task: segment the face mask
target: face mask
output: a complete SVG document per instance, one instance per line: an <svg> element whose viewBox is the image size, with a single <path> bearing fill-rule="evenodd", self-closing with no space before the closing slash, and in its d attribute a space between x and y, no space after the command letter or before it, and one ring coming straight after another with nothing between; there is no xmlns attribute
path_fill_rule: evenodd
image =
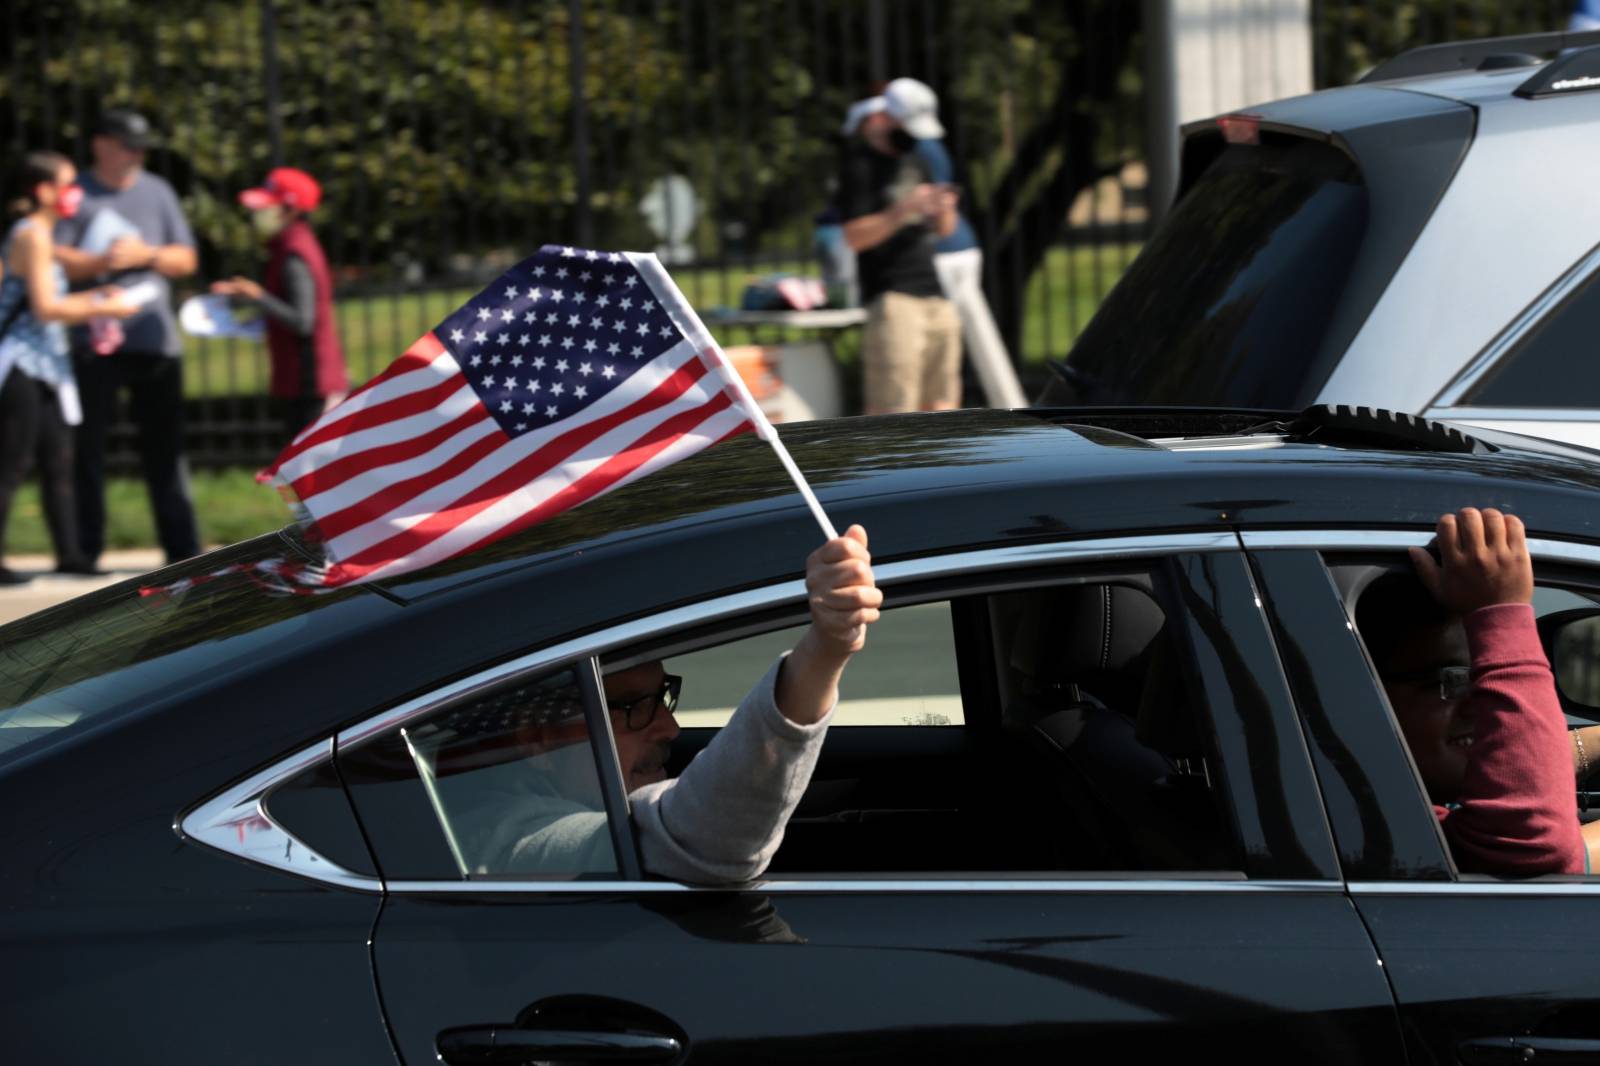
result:
<svg viewBox="0 0 1600 1066"><path fill-rule="evenodd" d="M916 145L916 139L903 129L897 128L889 133L889 142L894 149L902 154L912 151Z"/></svg>
<svg viewBox="0 0 1600 1066"><path fill-rule="evenodd" d="M56 212L63 220L72 218L78 213L84 198L83 188L75 183L61 189L56 204Z"/></svg>
<svg viewBox="0 0 1600 1066"><path fill-rule="evenodd" d="M283 208L274 206L253 211L250 217L251 225L259 237L264 240L276 236L284 227L287 221L286 214Z"/></svg>

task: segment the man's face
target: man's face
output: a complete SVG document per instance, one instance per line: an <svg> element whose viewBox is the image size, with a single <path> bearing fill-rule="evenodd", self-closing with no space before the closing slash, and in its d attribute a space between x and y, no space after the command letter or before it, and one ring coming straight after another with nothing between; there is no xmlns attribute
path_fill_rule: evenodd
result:
<svg viewBox="0 0 1600 1066"><path fill-rule="evenodd" d="M644 785L664 780L666 776L664 765L670 754L670 743L681 730L673 715L658 703L653 705L649 701L661 692L666 674L662 663L656 660L604 677L604 690L610 713L621 768L625 776L627 790L631 792ZM647 724L637 729L630 729L621 708L640 700L647 701L632 711L635 721L644 716L646 707L652 707L654 713Z"/></svg>
<svg viewBox="0 0 1600 1066"><path fill-rule="evenodd" d="M900 128L898 122L886 112L880 111L868 115L862 120L861 135L870 147L883 154L896 156L899 152L893 142L893 135Z"/></svg>
<svg viewBox="0 0 1600 1066"><path fill-rule="evenodd" d="M1463 627L1458 619L1443 624L1421 628L1389 656L1382 669L1384 687L1431 799L1439 803L1453 801L1459 793L1466 772L1475 724L1466 710L1465 693L1450 700L1441 699L1439 672L1444 667L1470 667L1470 657Z"/></svg>
<svg viewBox="0 0 1600 1066"><path fill-rule="evenodd" d="M145 157L144 150L130 148L117 138L103 134L93 137L92 146L96 169L114 174L124 173L143 164Z"/></svg>

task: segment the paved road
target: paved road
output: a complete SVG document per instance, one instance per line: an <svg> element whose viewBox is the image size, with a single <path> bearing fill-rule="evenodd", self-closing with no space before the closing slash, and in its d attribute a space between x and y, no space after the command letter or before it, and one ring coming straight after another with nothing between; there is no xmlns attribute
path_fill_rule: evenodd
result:
<svg viewBox="0 0 1600 1066"><path fill-rule="evenodd" d="M99 563L113 572L105 577L71 577L50 573L54 561L49 556L8 555L5 561L10 568L20 573L34 575L34 580L26 586L0 587L0 625L88 592L154 569L162 564L163 556L160 550L108 551Z"/></svg>

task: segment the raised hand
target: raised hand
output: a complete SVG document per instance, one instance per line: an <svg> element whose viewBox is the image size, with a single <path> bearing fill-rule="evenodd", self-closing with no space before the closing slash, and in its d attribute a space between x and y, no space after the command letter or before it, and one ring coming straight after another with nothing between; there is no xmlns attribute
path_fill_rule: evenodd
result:
<svg viewBox="0 0 1600 1066"><path fill-rule="evenodd" d="M854 524L840 537L827 541L808 557L806 567L806 585L813 629L825 651L844 656L859 650L865 644L866 627L877 620L883 597L873 580L865 529Z"/></svg>
<svg viewBox="0 0 1600 1066"><path fill-rule="evenodd" d="M1438 601L1454 613L1464 615L1483 607L1499 604L1531 602L1534 585L1531 560L1527 550L1524 527L1520 519L1491 508L1481 510L1467 506L1455 514L1443 514L1436 525L1436 544L1441 559L1437 564L1425 549L1410 548L1411 559L1420 579Z"/></svg>

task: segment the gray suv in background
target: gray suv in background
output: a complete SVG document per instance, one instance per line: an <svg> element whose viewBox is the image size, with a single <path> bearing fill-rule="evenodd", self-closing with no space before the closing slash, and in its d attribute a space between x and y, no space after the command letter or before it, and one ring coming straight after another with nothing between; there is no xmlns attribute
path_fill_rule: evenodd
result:
<svg viewBox="0 0 1600 1066"><path fill-rule="evenodd" d="M1368 405L1600 448L1600 31L1468 41L1413 50L1377 67L1358 84L1288 99L1184 127L1180 188L1171 212L1086 328L1040 400L1045 403L1160 403L1298 409L1317 402Z"/></svg>

